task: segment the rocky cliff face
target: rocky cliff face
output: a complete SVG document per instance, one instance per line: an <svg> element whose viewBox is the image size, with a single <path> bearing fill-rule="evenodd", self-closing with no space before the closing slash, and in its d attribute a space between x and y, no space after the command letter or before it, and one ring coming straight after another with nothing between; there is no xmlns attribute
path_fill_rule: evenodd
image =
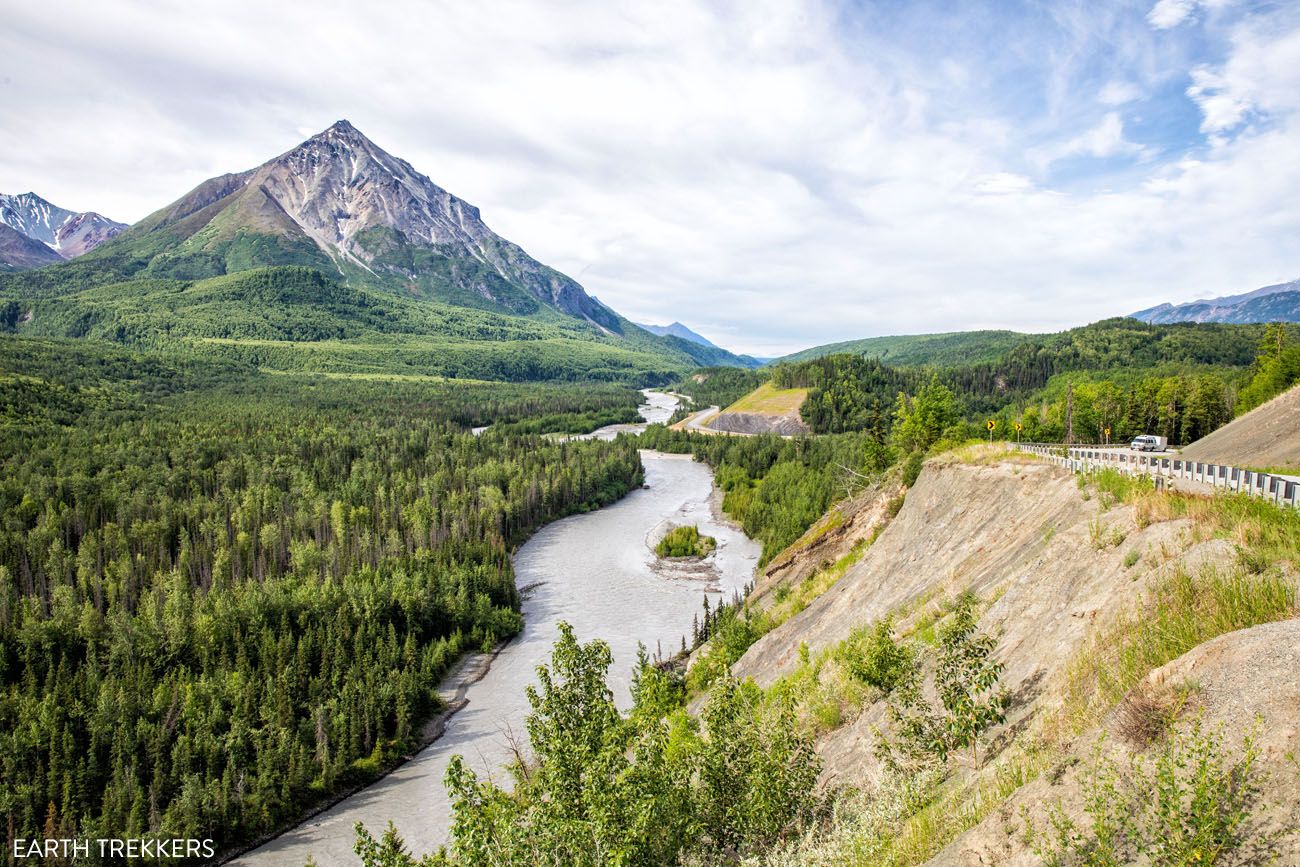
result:
<svg viewBox="0 0 1300 867"><path fill-rule="evenodd" d="M444 190L404 161L381 149L344 119L285 153L249 171L214 178L142 222L139 234L168 232L183 242L168 253L160 268L181 275L219 255L226 260L220 266L232 271L237 265L304 264L313 247L349 278L397 291L526 314L544 305L615 331L622 329L617 316L590 298L578 283L534 260L518 246L494 233L483 221L477 208Z"/></svg>
<svg viewBox="0 0 1300 867"><path fill-rule="evenodd" d="M15 195L0 194L0 224L31 240L44 245L56 255L52 257L45 256L28 245L20 245L11 238L5 244L5 251L0 251L0 261L18 267L33 267L83 255L123 231L127 227L93 212L76 213L56 206L31 192ZM24 247L27 252L18 252L17 247ZM22 265L19 260L35 263Z"/></svg>

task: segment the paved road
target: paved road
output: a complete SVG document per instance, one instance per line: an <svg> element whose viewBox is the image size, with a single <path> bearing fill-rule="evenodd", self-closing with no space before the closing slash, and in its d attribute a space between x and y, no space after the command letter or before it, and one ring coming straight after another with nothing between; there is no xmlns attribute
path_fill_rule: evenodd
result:
<svg viewBox="0 0 1300 867"><path fill-rule="evenodd" d="M719 432L705 426L706 424L714 419L721 412L721 408L717 406L711 406L703 410L694 414L683 421L683 429L704 433L717 433Z"/></svg>
<svg viewBox="0 0 1300 867"><path fill-rule="evenodd" d="M1124 445L1106 447L1089 445L1074 446L1070 455L1076 460L1093 461L1093 465L1112 466L1123 472L1141 472L1133 461L1140 455L1155 460L1164 459L1184 462L1183 469L1161 470L1157 475L1164 479L1165 488L1200 494L1212 494L1219 491L1235 490L1241 482L1230 482L1224 471L1249 471L1250 468L1224 466L1205 461L1195 462L1182 458L1177 450L1167 450L1163 452L1137 452ZM1259 477L1251 483L1250 493L1283 504L1300 506L1300 502L1295 499L1295 485L1300 485L1300 476L1274 473L1259 473ZM1063 447L1030 444L1025 447L1032 452L1058 459ZM1202 464L1214 468L1211 475L1190 471L1194 464ZM1114 463L1121 456L1128 456L1129 463ZM1283 483L1275 492L1272 486L1277 482ZM1261 484L1268 484L1267 493ZM1050 453L1042 452L1045 447Z"/></svg>

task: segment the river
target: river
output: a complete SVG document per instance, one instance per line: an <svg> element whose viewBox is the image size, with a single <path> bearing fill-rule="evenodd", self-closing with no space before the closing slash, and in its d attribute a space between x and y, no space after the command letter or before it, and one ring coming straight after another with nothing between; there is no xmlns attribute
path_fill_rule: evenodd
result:
<svg viewBox="0 0 1300 867"><path fill-rule="evenodd" d="M451 807L442 782L450 757L460 753L477 772L505 782L512 736L526 741L526 685L535 682L535 666L547 661L561 621L569 622L582 642L598 637L609 643L615 657L609 680L621 707L629 706L628 686L638 641L667 655L678 649L707 593L712 604L741 590L752 577L761 548L719 515L710 469L688 457L642 450L647 488L636 490L618 502L597 511L566 518L544 527L517 551L514 562L519 587L525 588L523 632L502 649L480 681L466 675L487 662L483 657L467 659L448 679L450 685L460 685L469 704L449 719L444 735L389 775L232 863L300 867L311 857L322 867L359 863L352 851L355 823L362 822L377 836L392 819L411 850L419 854L446 842ZM691 523L718 540L717 551L702 566L662 566L651 548L668 526ZM677 404L673 396L649 391L641 414L650 422L666 420ZM608 437L645 426L614 425L587 436Z"/></svg>

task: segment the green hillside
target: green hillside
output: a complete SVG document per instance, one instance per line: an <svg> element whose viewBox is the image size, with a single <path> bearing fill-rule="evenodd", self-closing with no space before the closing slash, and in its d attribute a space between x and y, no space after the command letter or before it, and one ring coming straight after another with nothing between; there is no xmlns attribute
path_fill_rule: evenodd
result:
<svg viewBox="0 0 1300 867"><path fill-rule="evenodd" d="M1258 366L1260 343L1277 344L1279 339L1264 340L1265 326L1191 322L1156 326L1118 317L1048 336L1020 335L1022 341L994 358L950 364L900 365L856 354L840 353L799 361L784 361L770 368L773 384L784 388L801 387L811 389L800 414L816 433L866 430L882 437L898 414L898 394L916 395L932 381L952 392L959 415L977 426L961 433L977 433L988 418L997 418L1002 431L1021 421L1025 438L1059 439L1065 436L1066 389L1073 386L1075 436L1099 442L1108 435L1115 440L1141 433L1158 433L1177 443L1190 442L1228 420ZM1258 388L1275 393L1272 385Z"/></svg>
<svg viewBox="0 0 1300 867"><path fill-rule="evenodd" d="M728 363L731 354L674 338L659 338L618 319L622 335L540 305L529 315L512 315L344 285L315 269L301 266L276 266L194 280L159 278L112 279L122 271L111 257L100 262L82 260L34 272L0 277L0 330L31 336L88 338L141 347L186 349L199 354L241 360L267 369L389 373L505 380L591 380L663 383L700 364Z"/></svg>
<svg viewBox="0 0 1300 867"><path fill-rule="evenodd" d="M804 361L835 354L847 353L878 359L893 366L939 365L944 366L993 361L1020 344L1041 339L1046 336L998 330L873 337L816 346L781 358L775 363Z"/></svg>

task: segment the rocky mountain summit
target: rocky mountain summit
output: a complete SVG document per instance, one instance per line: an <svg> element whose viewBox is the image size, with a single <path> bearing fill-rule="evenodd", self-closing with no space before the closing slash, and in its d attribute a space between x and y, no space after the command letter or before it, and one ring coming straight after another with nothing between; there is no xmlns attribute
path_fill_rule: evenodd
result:
<svg viewBox="0 0 1300 867"><path fill-rule="evenodd" d="M294 148L253 169L208 180L171 205L145 219L124 236L122 246L157 251L147 269L152 274L193 279L266 265L305 264L336 272L351 282L454 303L520 314L535 313L542 305L617 332L623 328L617 316L590 298L577 282L531 258L524 250L488 229L477 208L441 188L406 162L381 149L344 119Z"/></svg>
<svg viewBox="0 0 1300 867"><path fill-rule="evenodd" d="M32 192L14 195L0 194L0 224L18 235L43 245L54 255L47 255L35 247L16 240L10 232L4 232L0 242L0 262L14 268L29 268L81 256L123 231L127 226L92 212L74 212L54 205Z"/></svg>

